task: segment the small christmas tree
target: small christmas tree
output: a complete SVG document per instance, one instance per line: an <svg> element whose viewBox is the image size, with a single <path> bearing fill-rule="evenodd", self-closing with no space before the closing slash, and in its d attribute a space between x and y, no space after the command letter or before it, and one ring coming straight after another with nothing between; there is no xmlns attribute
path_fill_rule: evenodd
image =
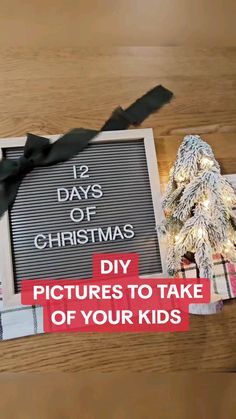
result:
<svg viewBox="0 0 236 419"><path fill-rule="evenodd" d="M168 250L167 261L168 271L171 276L175 275L181 266L182 256L190 254L194 254L201 278L213 278L213 253L219 253L232 262L236 262L236 253L235 249L236 237L236 219L233 213L233 207L236 201L236 195L231 185L221 174L220 167L214 156L211 147L197 135L188 135L184 139L178 151L176 162L170 171L170 176L166 192L163 201L163 207L166 217L161 227L161 232L167 235Z"/></svg>

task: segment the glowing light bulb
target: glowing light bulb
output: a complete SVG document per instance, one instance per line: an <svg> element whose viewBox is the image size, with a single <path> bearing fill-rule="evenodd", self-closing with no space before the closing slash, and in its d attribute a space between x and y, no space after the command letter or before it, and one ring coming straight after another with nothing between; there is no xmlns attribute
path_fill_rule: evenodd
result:
<svg viewBox="0 0 236 419"><path fill-rule="evenodd" d="M208 209L209 207L210 202L209 199L207 199L203 201L203 205L206 206L204 207Z"/></svg>
<svg viewBox="0 0 236 419"><path fill-rule="evenodd" d="M178 175L177 178L178 183L179 182L183 182L185 179L183 175Z"/></svg>
<svg viewBox="0 0 236 419"><path fill-rule="evenodd" d="M199 229L198 227L197 233L200 240L203 236L204 231L201 227Z"/></svg>
<svg viewBox="0 0 236 419"><path fill-rule="evenodd" d="M207 157L203 157L201 161L202 166L208 168L208 167L212 167L214 164L214 163L211 159Z"/></svg>

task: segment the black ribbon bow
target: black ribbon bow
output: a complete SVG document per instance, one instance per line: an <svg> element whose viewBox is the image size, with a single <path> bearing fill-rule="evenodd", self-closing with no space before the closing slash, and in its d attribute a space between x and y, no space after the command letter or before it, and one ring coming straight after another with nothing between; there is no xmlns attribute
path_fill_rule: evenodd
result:
<svg viewBox="0 0 236 419"><path fill-rule="evenodd" d="M89 142L101 131L116 130L121 130L126 129L131 125L139 125L152 113L160 108L166 103L170 101L173 95L169 90L160 85L155 87L137 100L125 110L120 107L117 108L103 126L100 131L80 128L71 130L56 141L52 143L46 138L28 133L23 155L19 159L14 160L3 158L0 164L0 218L8 208L14 203L19 187L24 176L36 167L53 165L70 159L88 146Z"/></svg>

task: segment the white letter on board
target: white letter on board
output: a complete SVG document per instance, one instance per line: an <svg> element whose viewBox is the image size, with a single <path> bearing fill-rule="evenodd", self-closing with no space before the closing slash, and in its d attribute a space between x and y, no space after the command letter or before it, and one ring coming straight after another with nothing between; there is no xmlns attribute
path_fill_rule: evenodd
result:
<svg viewBox="0 0 236 419"><path fill-rule="evenodd" d="M71 210L70 217L73 222L80 222L84 219L84 215L83 211L79 208L75 208ZM77 211L78 213L79 211L78 218L74 218L77 217L73 214Z"/></svg>
<svg viewBox="0 0 236 419"><path fill-rule="evenodd" d="M87 207L86 210L87 216L87 220L90 221L91 219L91 215L96 215L96 206L90 206L92 207Z"/></svg>
<svg viewBox="0 0 236 419"><path fill-rule="evenodd" d="M34 240L34 244L36 248L40 250L44 249L47 245L47 242L44 242L41 244L40 245L39 240L43 240L45 241L46 239L45 235L41 234L40 234L36 236Z"/></svg>
<svg viewBox="0 0 236 419"><path fill-rule="evenodd" d="M69 193L67 189L65 188L58 188L57 190L58 198L58 202L64 202L68 200L69 198ZM63 198L62 193L65 193L65 195Z"/></svg>

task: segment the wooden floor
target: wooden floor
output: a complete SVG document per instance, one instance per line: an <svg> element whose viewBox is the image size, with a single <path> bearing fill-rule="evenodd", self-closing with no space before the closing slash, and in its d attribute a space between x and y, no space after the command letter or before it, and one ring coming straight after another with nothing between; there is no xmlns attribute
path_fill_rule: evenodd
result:
<svg viewBox="0 0 236 419"><path fill-rule="evenodd" d="M199 133L212 145L224 173L235 173L236 166L236 48L196 49L188 47L129 47L83 48L29 47L9 48L2 46L0 50L0 90L1 94L0 109L0 137L23 135L28 131L44 134L58 134L74 127L98 128L117 105L127 105L150 88L160 83L172 90L176 98L162 110L145 121L142 127L153 127L162 182L166 181L169 168L174 159L179 142L186 133ZM1 356L0 371L107 371L130 371L229 371L236 370L236 300L225 304L223 313L210 317L191 317L191 331L187 333L157 334L59 334L30 337L0 343Z"/></svg>
<svg viewBox="0 0 236 419"><path fill-rule="evenodd" d="M235 18L236 10L236 0L174 0L120 0L116 1L102 0L35 0L31 1L11 0L11 7L9 7L9 0L1 0L0 27L0 45L17 48L22 45L37 47L75 47L85 45L152 46L160 45L167 46L185 45L191 46L235 46L236 32Z"/></svg>
<svg viewBox="0 0 236 419"><path fill-rule="evenodd" d="M126 375L114 374L55 374L18 374L0 375L1 400L0 401L1 415L2 419L26 419L31 418L42 419L56 419L60 418L79 419L114 419L150 419L154 418L169 419L197 419L201 418L208 419L235 419L235 385L234 374L130 374Z"/></svg>
<svg viewBox="0 0 236 419"><path fill-rule="evenodd" d="M139 419L150 419L154 418L169 419L212 419L235 418L235 385L234 374L128 374L124 375L118 374L55 374L18 374L0 375L0 382L1 398L0 403L1 415L2 419L43 419L79 419L128 419L132 418Z"/></svg>

